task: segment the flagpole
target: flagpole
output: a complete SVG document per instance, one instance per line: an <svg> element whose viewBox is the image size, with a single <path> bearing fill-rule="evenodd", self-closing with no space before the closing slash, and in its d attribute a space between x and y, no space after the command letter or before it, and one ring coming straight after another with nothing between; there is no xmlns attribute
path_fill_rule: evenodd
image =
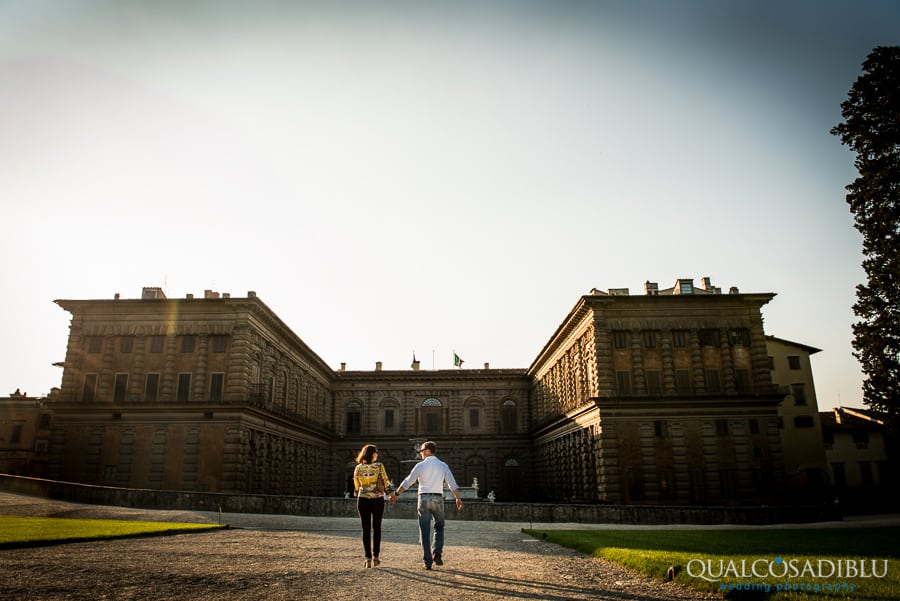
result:
<svg viewBox="0 0 900 601"><path fill-rule="evenodd" d="M433 348L433 353L432 351L433 357L432 366L432 370L435 370L435 351Z"/></svg>

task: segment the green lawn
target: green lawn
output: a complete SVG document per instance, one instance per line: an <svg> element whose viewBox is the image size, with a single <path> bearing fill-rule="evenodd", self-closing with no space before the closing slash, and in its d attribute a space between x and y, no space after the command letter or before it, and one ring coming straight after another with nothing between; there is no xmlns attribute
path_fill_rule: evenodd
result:
<svg viewBox="0 0 900 601"><path fill-rule="evenodd" d="M675 580L701 590L719 591L728 598L766 599L790 601L848 599L863 601L900 599L900 527L870 528L719 530L617 530L595 531L555 530L525 530L529 534L574 549L586 554L604 558L654 577L664 579L670 566L675 566ZM749 584L750 593L743 590Z"/></svg>
<svg viewBox="0 0 900 601"><path fill-rule="evenodd" d="M168 533L179 533L220 528L223 526L212 524L181 523L111 520L0 516L0 548L32 545L53 542L66 542L104 539Z"/></svg>

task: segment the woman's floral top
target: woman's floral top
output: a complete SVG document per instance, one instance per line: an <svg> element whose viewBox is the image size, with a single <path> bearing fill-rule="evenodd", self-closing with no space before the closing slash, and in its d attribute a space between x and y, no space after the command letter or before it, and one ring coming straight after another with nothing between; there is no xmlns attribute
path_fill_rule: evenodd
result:
<svg viewBox="0 0 900 601"><path fill-rule="evenodd" d="M358 497L377 498L382 497L387 493L391 492L392 488L383 464L379 462L368 464L361 463L356 466L353 477L355 490Z"/></svg>

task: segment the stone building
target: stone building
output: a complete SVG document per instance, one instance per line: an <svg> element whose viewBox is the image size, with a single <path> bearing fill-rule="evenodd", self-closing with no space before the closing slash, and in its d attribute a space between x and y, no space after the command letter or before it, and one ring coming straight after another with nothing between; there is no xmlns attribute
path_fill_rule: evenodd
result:
<svg viewBox="0 0 900 601"><path fill-rule="evenodd" d="M167 299L160 289L145 288L141 299L57 300L58 305L73 314L59 399L52 404L54 412L49 473L60 480L138 488L304 495L334 494L335 486L328 476L333 459L334 416L333 391L336 374L252 292L240 299L207 291L202 298Z"/></svg>
<svg viewBox="0 0 900 601"><path fill-rule="evenodd" d="M19 475L44 476L46 472L52 416L52 412L46 405L47 398L32 398L18 389L7 397L0 397L0 473ZM53 390L49 398L55 395L57 389Z"/></svg>
<svg viewBox="0 0 900 601"><path fill-rule="evenodd" d="M896 449L886 424L886 416L872 410L846 407L840 407L820 414L824 447L831 479L834 485L834 494L842 508L852 511L894 511L897 505L898 477L896 470Z"/></svg>
<svg viewBox="0 0 900 601"><path fill-rule="evenodd" d="M527 371L532 380L531 410L535 468L540 497L631 504L710 504L759 503L775 499L783 489L784 471L777 409L784 396L771 384L761 309L775 294L739 294L736 288L724 295L705 278L699 288L689 279L679 279L673 288L660 290L655 283L646 282L644 295L631 295L627 289L594 290L579 300Z"/></svg>
<svg viewBox="0 0 900 601"><path fill-rule="evenodd" d="M160 289L146 288L141 299L58 300L72 316L60 395L51 404L54 414L48 466L50 477L79 482L141 488L302 495L342 495L348 490L354 455L365 442L377 443L392 480L403 478L414 460L413 447L421 439L437 439L440 455L450 463L462 485L477 480L481 497L494 490L498 500L555 500L639 504L729 504L774 502L784 493L785 471L778 409L785 395L772 383L761 309L775 294L723 293L705 278L700 286L685 278L666 290L647 282L644 294L631 295L626 289L596 290L581 297L528 369L475 369L382 371L331 369L251 291L244 299L208 291L200 298L168 299Z"/></svg>

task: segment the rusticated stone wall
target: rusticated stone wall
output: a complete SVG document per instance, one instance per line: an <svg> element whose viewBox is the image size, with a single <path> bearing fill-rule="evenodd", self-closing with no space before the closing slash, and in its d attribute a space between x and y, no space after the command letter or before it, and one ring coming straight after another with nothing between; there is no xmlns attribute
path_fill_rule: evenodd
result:
<svg viewBox="0 0 900 601"><path fill-rule="evenodd" d="M719 506L695 507L624 505L523 503L491 503L484 501L466 501L462 512L446 511L448 520L518 522L524 527L546 523L699 524L766 524L815 522L841 518L830 506L754 506L732 507ZM72 502L151 509L205 511L210 512L272 514L358 518L355 499L262 495L245 495L113 488L68 483L0 474L0 489L9 492ZM416 513L414 497L387 506L385 518L415 520Z"/></svg>

